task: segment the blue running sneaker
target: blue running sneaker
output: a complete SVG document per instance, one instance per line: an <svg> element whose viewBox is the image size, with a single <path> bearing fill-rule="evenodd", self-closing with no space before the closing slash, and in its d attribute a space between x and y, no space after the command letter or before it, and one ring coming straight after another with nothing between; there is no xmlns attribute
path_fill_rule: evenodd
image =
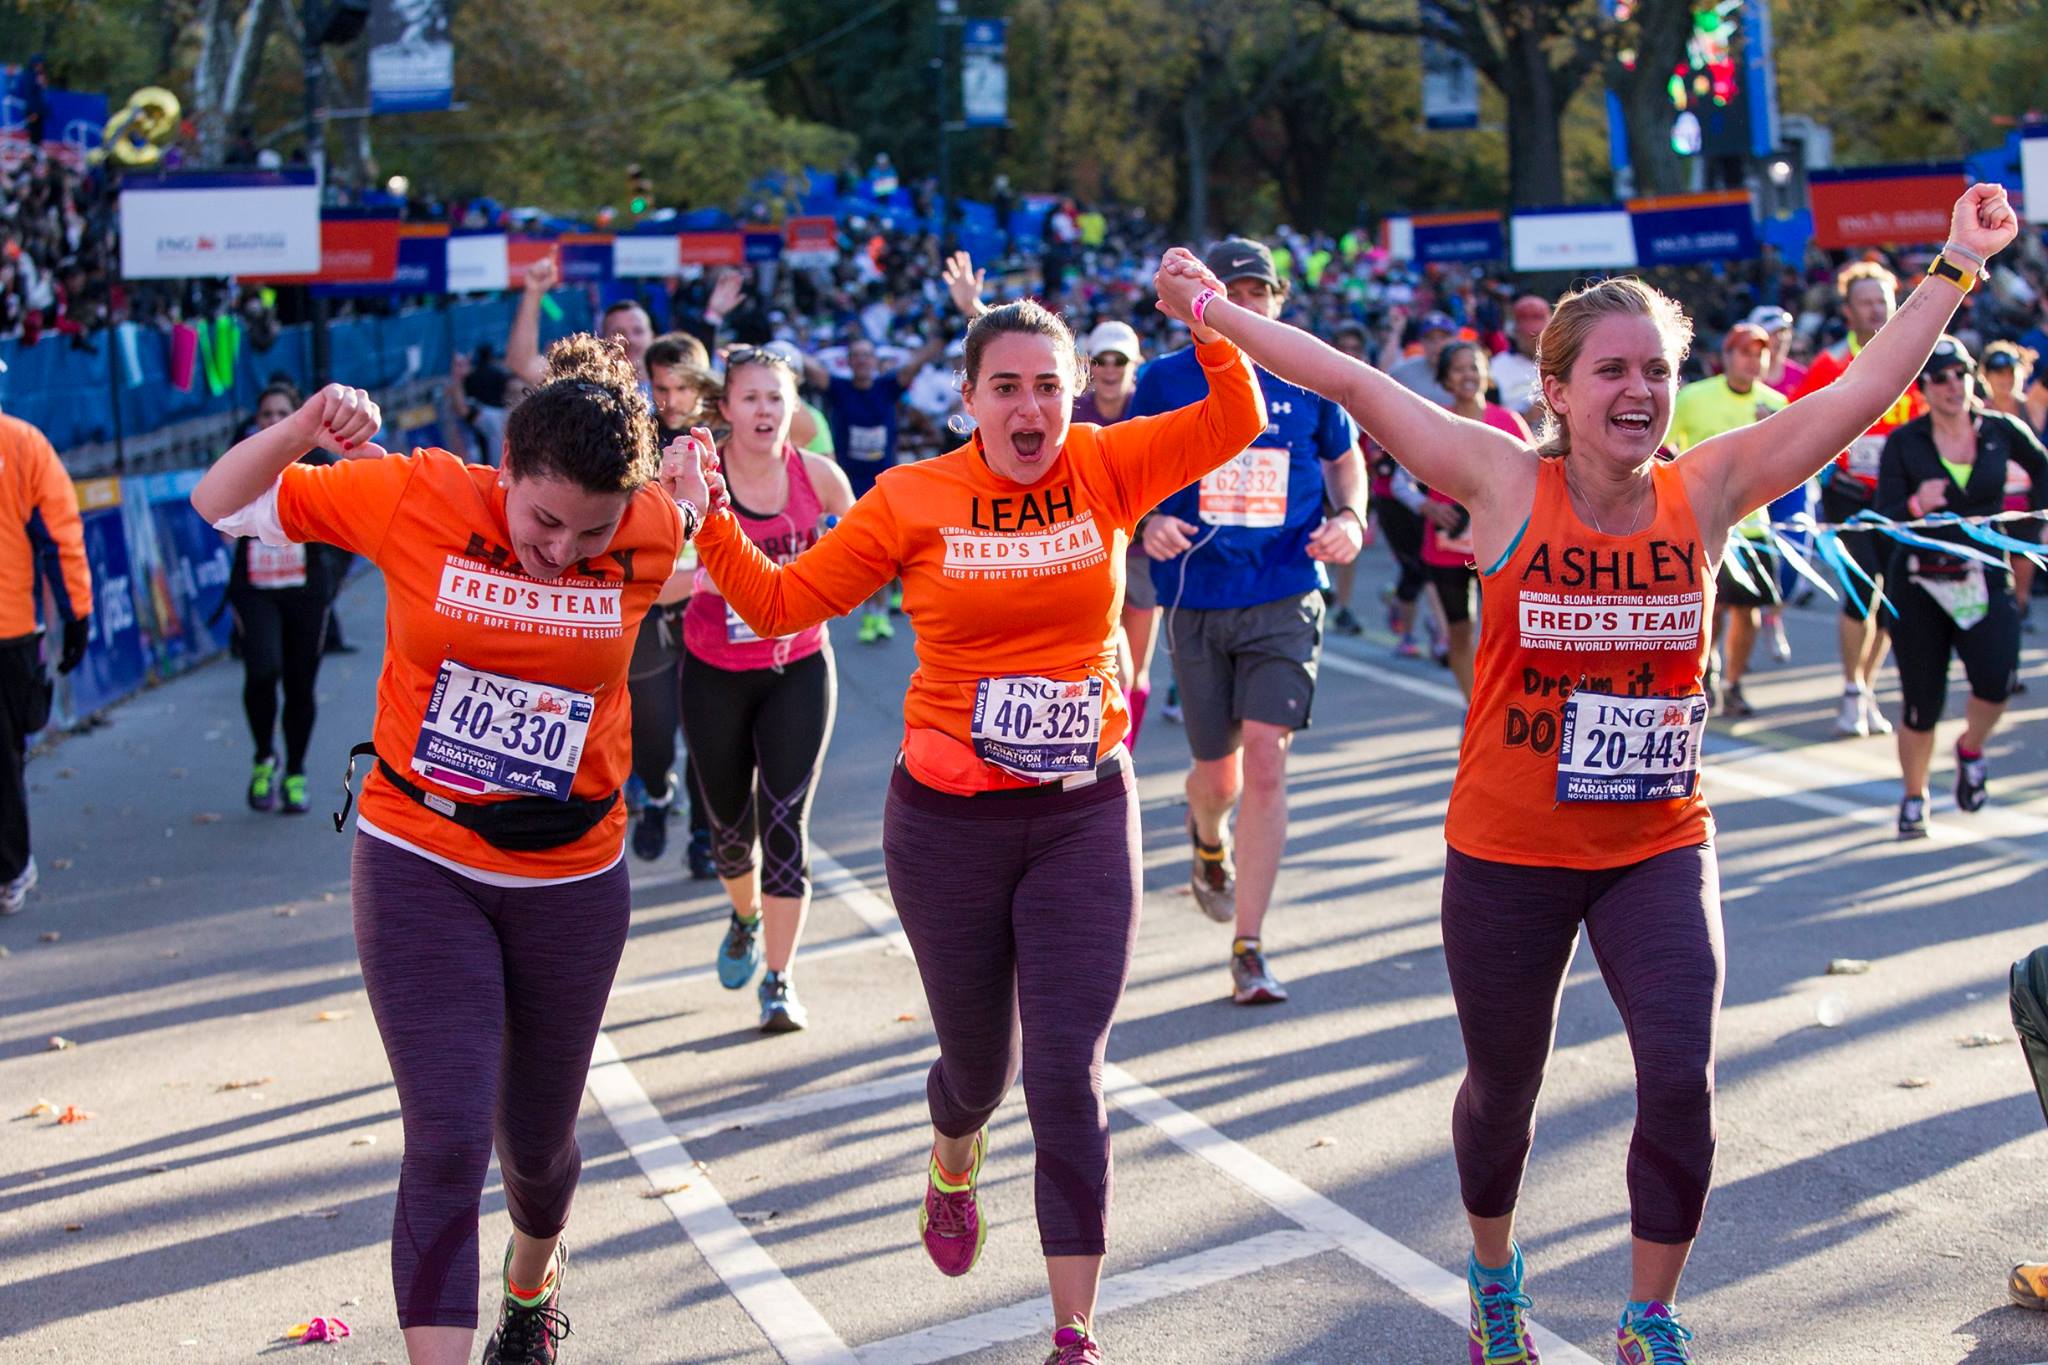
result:
<svg viewBox="0 0 2048 1365"><path fill-rule="evenodd" d="M801 1031L808 1025L807 1011L798 998L788 973L772 971L765 973L757 994L760 1006L760 1031L769 1034Z"/></svg>
<svg viewBox="0 0 2048 1365"><path fill-rule="evenodd" d="M1694 1334L1678 1322L1675 1313L1664 1303L1651 1301L1638 1310L1631 1306L1623 1310L1616 1332L1616 1365L1692 1365L1693 1358L1688 1346Z"/></svg>
<svg viewBox="0 0 2048 1365"><path fill-rule="evenodd" d="M1482 1269L1473 1255L1468 1256L1469 1332L1469 1365L1539 1365L1540 1358L1523 1318L1532 1303L1523 1291L1524 1260L1518 1245L1513 1243L1510 1265L1503 1271Z"/></svg>
<svg viewBox="0 0 2048 1365"><path fill-rule="evenodd" d="M739 990L748 985L762 965L763 951L759 941L761 921L758 915L751 921L743 920L735 911L731 916L728 930L717 956L717 971L720 982L727 990Z"/></svg>

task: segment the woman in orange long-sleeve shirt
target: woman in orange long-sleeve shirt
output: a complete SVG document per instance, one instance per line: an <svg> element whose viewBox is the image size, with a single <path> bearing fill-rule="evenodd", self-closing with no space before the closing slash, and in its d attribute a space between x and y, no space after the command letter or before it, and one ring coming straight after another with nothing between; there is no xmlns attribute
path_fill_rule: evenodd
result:
<svg viewBox="0 0 2048 1365"><path fill-rule="evenodd" d="M968 444L927 463L888 470L830 534L786 566L772 563L726 514L711 517L699 541L700 562L734 610L763 638L787 634L851 610L888 580L900 576L920 658L905 701L905 735L885 814L884 845L890 887L922 978L941 1048L927 1087L936 1135L919 1225L928 1254L950 1276L972 1269L985 1231L975 1189L989 1119L1022 1065L1037 1156L1036 1207L1058 1329L1051 1362L1082 1365L1103 1360L1090 1329L1105 1242L1111 1160L1100 1072L1109 1028L1126 980L1142 894L1138 809L1125 741L1130 719L1116 679L1115 641L1133 525L1160 499L1227 461L1265 426L1256 380L1233 346L1195 327L1210 396L1184 410L1106 427L1069 422L1083 372L1072 334L1060 319L1031 301L998 307L974 323L967 337L963 397L980 430ZM1187 321L1194 288L1167 275L1161 308Z"/></svg>

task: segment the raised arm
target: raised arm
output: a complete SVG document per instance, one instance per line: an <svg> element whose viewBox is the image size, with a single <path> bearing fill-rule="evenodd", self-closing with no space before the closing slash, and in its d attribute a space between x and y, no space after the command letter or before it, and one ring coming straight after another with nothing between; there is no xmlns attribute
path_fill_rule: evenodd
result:
<svg viewBox="0 0 2048 1365"><path fill-rule="evenodd" d="M899 386L906 391L925 367L943 354L948 338L944 330L935 330L932 337L928 339L915 351L894 372Z"/></svg>
<svg viewBox="0 0 2048 1365"><path fill-rule="evenodd" d="M1474 511L1488 504L1489 492L1499 489L1501 462L1517 458L1534 464L1531 447L1484 423L1463 418L1407 389L1383 373L1336 350L1305 331L1229 303L1197 261L1183 253L1176 257L1176 269L1161 272L1162 308L1170 290L1176 307L1192 308L1193 299L1209 289L1216 292L1203 309L1206 325L1235 343L1250 359L1279 377L1338 401L1361 427L1420 480L1444 491Z"/></svg>
<svg viewBox="0 0 2048 1365"><path fill-rule="evenodd" d="M381 409L363 390L332 383L312 396L289 418L240 441L208 469L189 496L193 506L209 524L217 523L255 502L276 484L285 469L314 447L327 450L338 456L380 458L386 453L372 442L381 425Z"/></svg>
<svg viewBox="0 0 2048 1365"><path fill-rule="evenodd" d="M528 267L523 280L522 294L507 338L506 367L536 387L546 383L547 367L539 346L540 314L544 298L559 280L559 270L552 256L547 256Z"/></svg>
<svg viewBox="0 0 2048 1365"><path fill-rule="evenodd" d="M950 297L956 307L970 322L990 311L980 297L985 281L985 272L974 267L971 254L964 250L958 250L946 261L942 277Z"/></svg>
<svg viewBox="0 0 2048 1365"><path fill-rule="evenodd" d="M1715 538L1750 512L1803 483L1878 419L1910 387L1959 305L1965 291L1944 280L1925 279L1871 341L1859 351L1840 377L1761 422L1707 439L1680 459L1695 506L1707 512L1702 532ZM2019 223L2002 186L1986 183L1972 186L1956 203L1944 255L1956 267L1981 273L1984 263L2016 237Z"/></svg>

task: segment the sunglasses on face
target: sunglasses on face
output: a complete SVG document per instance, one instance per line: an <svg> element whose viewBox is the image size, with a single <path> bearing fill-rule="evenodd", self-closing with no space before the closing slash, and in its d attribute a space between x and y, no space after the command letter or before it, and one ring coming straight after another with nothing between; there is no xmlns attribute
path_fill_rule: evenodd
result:
<svg viewBox="0 0 2048 1365"><path fill-rule="evenodd" d="M1129 363L1128 357L1115 353L1106 353L1092 358L1091 363L1096 366L1120 368L1126 367Z"/></svg>
<svg viewBox="0 0 2048 1365"><path fill-rule="evenodd" d="M1962 366L1949 366L1929 373L1925 376L1927 383L1943 385L1964 380L1969 372Z"/></svg>

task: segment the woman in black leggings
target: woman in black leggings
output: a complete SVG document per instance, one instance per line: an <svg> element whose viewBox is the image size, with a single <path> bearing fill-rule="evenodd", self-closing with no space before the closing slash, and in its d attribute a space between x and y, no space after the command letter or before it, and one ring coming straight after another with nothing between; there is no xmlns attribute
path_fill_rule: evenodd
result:
<svg viewBox="0 0 2048 1365"><path fill-rule="evenodd" d="M315 689L334 589L333 561L325 545L299 543L275 548L247 538L236 540L227 599L235 617L245 669L243 702L254 743L254 763L246 797L252 810L270 812L281 806L285 814L304 814L308 808L304 763L316 717ZM270 385L259 398L252 430L259 432L291 417L302 401L294 388L283 383ZM280 775L275 742L281 689L283 698L284 765ZM327 463L317 450L305 458L312 463Z"/></svg>
<svg viewBox="0 0 2048 1365"><path fill-rule="evenodd" d="M807 818L833 721L836 691L829 640L822 624L776 638L760 639L736 613L705 574L700 575L684 617L681 707L683 729L712 829L713 854L734 908L715 962L721 982L729 990L744 989L765 960L767 970L758 991L761 1031L775 1034L803 1029L808 1020L789 976L809 905ZM719 456L734 496L733 513L749 539L773 560L786 564L818 541L826 521L847 513L854 501L848 479L830 459L798 451L788 439L796 406L796 371L775 352L746 347L729 355L720 412L731 433Z"/></svg>
<svg viewBox="0 0 2048 1365"><path fill-rule="evenodd" d="M1985 747L2015 687L2020 653L2020 620L2005 567L1896 544L1885 586L1898 614L1891 629L1905 708L1897 739L1904 789L1897 826L1900 839L1925 837L1934 730L1945 704L1951 655L1963 662L1971 690L1964 731L1956 743L1955 801L1961 810L1975 813L1988 801ZM2003 510L2009 465L2018 464L2031 476L2030 508L2048 509L2048 455L2025 422L1981 406L1971 395L1976 366L1960 340L1943 335L1916 380L1930 411L1891 432L1882 451L1875 507L1894 520L1947 512L1963 517L1987 516ZM1932 527L1919 534L1970 548L1974 544L1960 529ZM2004 560L2003 551L1984 551Z"/></svg>

